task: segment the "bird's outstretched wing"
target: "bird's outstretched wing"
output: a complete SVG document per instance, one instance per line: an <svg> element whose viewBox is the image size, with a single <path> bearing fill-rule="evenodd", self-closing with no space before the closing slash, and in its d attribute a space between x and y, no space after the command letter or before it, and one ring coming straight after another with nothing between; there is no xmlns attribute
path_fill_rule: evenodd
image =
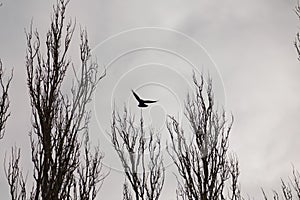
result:
<svg viewBox="0 0 300 200"><path fill-rule="evenodd" d="M156 100L145 100L142 102L147 103L154 103L158 101Z"/></svg>
<svg viewBox="0 0 300 200"><path fill-rule="evenodd" d="M141 101L141 100L137 94L132 90L133 95L134 95L137 100L137 101Z"/></svg>

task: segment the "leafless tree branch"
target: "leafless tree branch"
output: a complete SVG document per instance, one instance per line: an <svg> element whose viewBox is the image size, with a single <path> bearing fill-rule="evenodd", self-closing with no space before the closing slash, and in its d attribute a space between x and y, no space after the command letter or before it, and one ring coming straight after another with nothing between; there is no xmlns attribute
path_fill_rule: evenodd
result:
<svg viewBox="0 0 300 200"><path fill-rule="evenodd" d="M287 200L300 199L300 175L298 171L294 168L293 167L292 176L293 177L289 178L289 181L284 181L282 178L281 181L281 190L282 191L278 192L274 190L273 193L273 199L280 200L278 199ZM262 188L262 190L263 196L265 200L267 200L270 198L266 194Z"/></svg>
<svg viewBox="0 0 300 200"><path fill-rule="evenodd" d="M6 164L4 161L4 166L6 178L7 178L10 190L11 199L14 200L25 200L26 198L26 178L24 178L21 169L19 168L20 156L20 149L18 149L15 147L13 147L11 151L11 157L8 164L8 169L6 169Z"/></svg>
<svg viewBox="0 0 300 200"><path fill-rule="evenodd" d="M294 40L294 45L296 49L298 57L299 62L300 60L300 36L299 31L296 35L295 42ZM298 3L296 7L295 8L295 12L299 19L300 21L300 5L298 0Z"/></svg>
<svg viewBox="0 0 300 200"><path fill-rule="evenodd" d="M10 112L8 111L10 104L9 95L8 97L8 92L13 76L13 71L12 71L10 76L7 81L4 81L4 74L3 67L1 59L0 60L0 85L1 89L0 98L0 139L2 139L4 137L5 129L6 122L10 115Z"/></svg>

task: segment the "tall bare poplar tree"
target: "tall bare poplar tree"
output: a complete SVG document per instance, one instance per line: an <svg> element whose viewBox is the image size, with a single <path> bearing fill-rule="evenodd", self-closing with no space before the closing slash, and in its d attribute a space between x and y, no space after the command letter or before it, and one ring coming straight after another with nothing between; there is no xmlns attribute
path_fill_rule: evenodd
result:
<svg viewBox="0 0 300 200"><path fill-rule="evenodd" d="M135 117L130 114L125 107L123 114L121 115L114 110L112 117L112 123L111 127L112 137L112 143L121 161L126 178L123 189L123 200L158 200L161 194L165 177L165 172L161 149L161 141L159 136L152 130L147 131L144 127L144 123L141 110L141 117L137 126L135 123ZM146 132L150 132L147 137ZM130 187L128 184L129 181Z"/></svg>
<svg viewBox="0 0 300 200"><path fill-rule="evenodd" d="M168 147L168 151L174 162L179 173L177 178L178 182L177 197L179 199L200 200L241 199L240 191L237 180L239 175L239 171L237 159L228 155L228 144L229 136L233 122L233 118L228 122L225 111L220 112L215 108L212 87L212 81L208 79L207 87L205 87L203 75L198 82L194 74L193 79L195 88L193 94L188 96L185 105L185 114L191 130L183 129L181 124L173 117L171 116L167 126L172 143ZM189 141L189 136L193 137Z"/></svg>
<svg viewBox="0 0 300 200"><path fill-rule="evenodd" d="M95 199L98 191L106 175L103 172L101 163L103 156L98 147L91 149L89 144L88 125L90 117L90 113L87 109L87 104L91 101L91 97L95 89L98 82L104 77L105 73L98 75L99 69L97 63L92 62L88 40L86 31L81 31L80 58L81 62L79 67L75 67L69 58L68 53L75 28L75 25L72 20L66 21L66 9L70 0L58 0L56 5L53 6L53 13L49 30L46 35L45 45L46 49L45 54L42 53L42 45L39 32L32 30L32 26L26 34L27 48L26 63L27 77L27 83L29 91L32 111L32 128L30 135L33 167L33 177L34 181L32 190L28 194L25 180L19 166L20 150L13 149L11 159L8 164L6 172L12 199L41 199L45 200L78 199L84 200ZM73 66L75 78L69 94L64 94L62 89L67 70Z"/></svg>

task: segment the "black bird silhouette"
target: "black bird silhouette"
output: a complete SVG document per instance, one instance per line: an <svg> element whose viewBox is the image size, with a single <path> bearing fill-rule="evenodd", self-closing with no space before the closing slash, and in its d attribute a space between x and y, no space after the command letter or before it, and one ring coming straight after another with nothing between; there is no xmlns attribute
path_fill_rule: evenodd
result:
<svg viewBox="0 0 300 200"><path fill-rule="evenodd" d="M141 99L132 89L132 92L139 104L138 103L138 107L148 107L148 105L146 104L153 103L157 102L157 100L145 100Z"/></svg>

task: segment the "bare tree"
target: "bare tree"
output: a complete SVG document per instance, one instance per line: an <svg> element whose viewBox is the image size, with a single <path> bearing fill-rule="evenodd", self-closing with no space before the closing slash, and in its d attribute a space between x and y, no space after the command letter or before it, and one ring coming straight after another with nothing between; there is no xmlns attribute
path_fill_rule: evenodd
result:
<svg viewBox="0 0 300 200"><path fill-rule="evenodd" d="M102 171L102 162L103 156L98 147L93 150L89 146L88 126L90 118L90 113L87 109L87 105L90 101L97 84L105 75L105 72L98 76L98 64L92 61L86 31L81 31L80 58L81 62L78 72L73 68L75 76L69 95L62 92L63 83L68 69L73 64L68 57L68 52L72 39L75 28L75 24L70 19L67 23L65 13L69 0L58 0L56 5L53 6L53 13L50 28L46 35L46 48L45 55L42 54L41 39L38 31L33 31L31 26L30 30L26 33L27 47L26 63L27 77L27 83L30 96L32 112L32 129L30 133L34 180L33 187L29 195L27 194L26 181L23 176L19 166L19 161L20 157L19 150L13 150L11 161L9 162L6 174L10 188L12 199L43 199L47 200L70 199L95 199L100 186L107 174Z"/></svg>
<svg viewBox="0 0 300 200"><path fill-rule="evenodd" d="M123 115L121 115L114 110L112 116L112 123L111 128L113 145L120 159L125 172L126 180L124 184L123 197L124 200L129 200L133 199L138 200L158 200L163 187L165 176L165 171L162 157L160 136L155 134L154 130L149 130L149 136L148 138L144 127L144 123L141 110L141 117L139 121L139 125L135 125L135 117L130 114L125 107ZM128 185L128 181L131 186L131 190ZM134 194L132 196L131 192L132 190Z"/></svg>
<svg viewBox="0 0 300 200"><path fill-rule="evenodd" d="M8 111L10 103L9 97L8 94L9 87L13 76L13 73L11 73L11 75L6 82L6 84L4 80L3 81L4 75L3 67L2 62L0 58L0 84L1 88L0 99L0 138L1 140L4 136L6 122L10 115L10 114Z"/></svg>
<svg viewBox="0 0 300 200"><path fill-rule="evenodd" d="M177 178L178 184L177 195L177 199L204 200L233 199L231 200L241 199L240 191L237 179L239 175L238 160L234 157L229 158L228 151L228 144L229 136L233 121L233 116L228 123L226 116L225 111L219 112L214 105L214 98L212 88L212 80L208 79L207 87L205 87L203 75L198 82L194 73L193 80L195 88L193 95L188 95L185 105L185 115L192 130L184 130L181 125L174 117L170 117L167 126L171 139L171 143L168 147L168 151L176 166L179 173ZM193 137L189 140L189 135Z"/></svg>
<svg viewBox="0 0 300 200"><path fill-rule="evenodd" d="M275 190L273 190L273 195L271 199L278 200L282 199L283 200L289 200L296 199L300 199L300 176L299 172L295 169L293 167L292 175L293 173L292 178L289 178L289 181L283 181L285 180L281 179L281 191L279 192ZM263 194L264 199L266 200L270 199L263 189L261 189Z"/></svg>

